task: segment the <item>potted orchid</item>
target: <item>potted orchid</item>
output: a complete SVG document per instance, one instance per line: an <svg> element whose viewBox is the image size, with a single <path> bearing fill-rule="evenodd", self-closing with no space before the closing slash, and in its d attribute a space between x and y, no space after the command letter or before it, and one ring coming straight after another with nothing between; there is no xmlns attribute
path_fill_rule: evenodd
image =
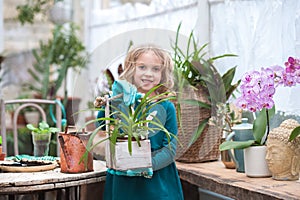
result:
<svg viewBox="0 0 300 200"><path fill-rule="evenodd" d="M244 154L251 146L259 146L264 148L270 131L270 120L275 112L275 104L273 98L276 91L276 87L281 86L290 87L295 85L300 82L299 78L300 70L300 64L299 60L292 57L289 57L287 62L285 64L285 68L280 66L274 66L266 68L262 68L261 71L253 71L245 73L241 80L240 90L243 95L236 99L236 105L241 108L255 113L258 112L258 115L254 121L253 128L253 132L254 140L242 141L227 141L223 142L220 146L221 151L232 149L244 149ZM299 135L299 132L294 132L293 137ZM246 162L246 157L245 160L245 170L247 175Z"/></svg>

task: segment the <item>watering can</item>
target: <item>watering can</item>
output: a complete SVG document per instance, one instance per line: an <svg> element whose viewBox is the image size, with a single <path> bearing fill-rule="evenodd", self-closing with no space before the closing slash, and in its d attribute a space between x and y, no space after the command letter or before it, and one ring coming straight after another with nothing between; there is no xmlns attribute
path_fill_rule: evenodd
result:
<svg viewBox="0 0 300 200"><path fill-rule="evenodd" d="M238 125L233 126L232 128L233 132L232 132L228 135L226 139L227 141L231 140L236 141L243 141L252 140L254 139L252 130L253 126L252 124L248 123L248 118L242 118L242 123ZM245 172L244 165L244 158L243 149L234 149L234 154L230 153L228 154L233 158L231 159L235 162L236 170L237 172L241 172L243 173Z"/></svg>
<svg viewBox="0 0 300 200"><path fill-rule="evenodd" d="M60 162L61 172L66 173L81 173L86 172L93 171L93 156L91 152L88 153L87 159L83 159L83 155L85 154L86 150L86 146L90 137L91 133L88 133L83 130L79 133L75 128L70 131L67 130L72 128L70 127L66 127L65 132L63 132L59 133L58 139L60 144Z"/></svg>

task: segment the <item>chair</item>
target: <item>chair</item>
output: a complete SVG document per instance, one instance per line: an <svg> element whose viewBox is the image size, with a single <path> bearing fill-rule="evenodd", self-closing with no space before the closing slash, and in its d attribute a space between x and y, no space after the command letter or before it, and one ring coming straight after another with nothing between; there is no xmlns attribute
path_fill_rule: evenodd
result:
<svg viewBox="0 0 300 200"><path fill-rule="evenodd" d="M45 104L51 106L55 105L55 107L56 127L62 130L62 109L64 113L64 109L61 103L59 99L54 100L36 99L23 99L9 100L5 100L1 99L0 101L1 117L1 127L2 143L2 147L4 152L7 152L7 148L6 129L6 119L5 121L6 115L5 117L6 109L6 105L11 104L19 104L19 106L15 111L13 117L12 126L13 130L14 146L14 154L17 155L19 154L18 141L17 122L17 118L21 110L27 107L33 107L37 109L40 113L42 118L42 120L46 121L46 116L45 112L41 106L40 104ZM57 154L59 157L59 145L57 145Z"/></svg>

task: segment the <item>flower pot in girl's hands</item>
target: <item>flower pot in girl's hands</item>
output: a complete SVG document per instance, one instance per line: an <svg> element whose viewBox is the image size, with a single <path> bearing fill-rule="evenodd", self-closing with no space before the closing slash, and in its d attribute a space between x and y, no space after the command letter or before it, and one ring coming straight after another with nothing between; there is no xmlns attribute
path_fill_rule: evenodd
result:
<svg viewBox="0 0 300 200"><path fill-rule="evenodd" d="M150 144L150 140L146 139L148 140L141 140L140 142L141 146L138 146L138 145L137 141L132 141L132 153L131 155L128 151L128 141L118 141L115 145L113 144L109 141L107 141L106 145L106 164L108 168L112 168L112 169L124 171L129 170L140 168L151 168L152 166L151 148Z"/></svg>

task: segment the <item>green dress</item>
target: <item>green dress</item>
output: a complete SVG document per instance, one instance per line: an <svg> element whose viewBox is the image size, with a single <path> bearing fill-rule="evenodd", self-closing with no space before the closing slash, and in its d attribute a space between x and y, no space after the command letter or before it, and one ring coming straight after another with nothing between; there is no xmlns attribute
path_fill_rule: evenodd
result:
<svg viewBox="0 0 300 200"><path fill-rule="evenodd" d="M105 200L147 200L183 200L183 195L182 188L175 162L174 163L177 143L176 138L171 138L170 149L167 138L164 132L160 131L148 136L151 142L152 160L153 175L152 178L147 178L140 176L123 176L107 173L105 186L104 197ZM176 135L178 131L177 124L175 105L169 101L165 101L155 106L152 110L158 110L158 117L168 131ZM104 114L99 112L98 117L100 117Z"/></svg>

